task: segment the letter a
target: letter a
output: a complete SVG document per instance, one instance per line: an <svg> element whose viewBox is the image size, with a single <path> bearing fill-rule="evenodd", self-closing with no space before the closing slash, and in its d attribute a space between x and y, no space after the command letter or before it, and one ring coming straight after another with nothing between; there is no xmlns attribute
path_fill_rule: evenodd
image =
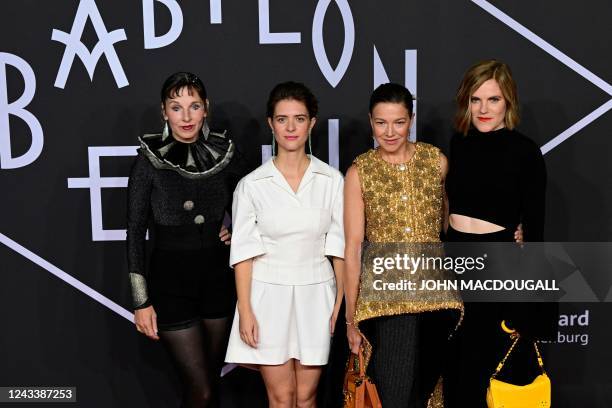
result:
<svg viewBox="0 0 612 408"><path fill-rule="evenodd" d="M80 58L92 80L94 72L100 58L104 53L108 62L118 87L121 88L129 85L119 59L114 48L114 43L128 39L123 28L108 33L94 0L81 0L75 18L70 34L53 28L52 39L67 45L61 63L54 86L60 88L64 88L76 55ZM90 52L85 45L80 41L88 18L90 18L99 41Z"/></svg>

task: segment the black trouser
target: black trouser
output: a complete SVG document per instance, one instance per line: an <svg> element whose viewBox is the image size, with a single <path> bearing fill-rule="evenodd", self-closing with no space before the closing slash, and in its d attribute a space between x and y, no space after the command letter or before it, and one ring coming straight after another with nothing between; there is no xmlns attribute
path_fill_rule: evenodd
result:
<svg viewBox="0 0 612 408"><path fill-rule="evenodd" d="M491 376L511 345L512 339L500 327L501 320L512 322L511 326L519 331L522 336L499 376L500 380L522 385L529 383L540 373L533 345L533 338L541 339L549 337L556 320L556 303L508 303L500 302L474 303L466 302L463 323L451 341L447 356L447 362L444 375L445 408L479 408L486 407L486 391ZM513 242L513 231L505 230L488 234L472 234L459 232L449 227L447 242Z"/></svg>
<svg viewBox="0 0 612 408"><path fill-rule="evenodd" d="M372 345L373 353L368 368L368 373L377 387L383 408L424 408L443 370L445 351L448 345L448 336L456 324L458 311L438 311L380 317L362 323L364 333Z"/></svg>

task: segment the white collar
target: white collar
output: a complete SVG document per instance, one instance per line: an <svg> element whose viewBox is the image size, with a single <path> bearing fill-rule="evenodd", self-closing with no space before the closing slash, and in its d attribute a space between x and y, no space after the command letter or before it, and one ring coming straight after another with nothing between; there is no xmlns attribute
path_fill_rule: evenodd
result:
<svg viewBox="0 0 612 408"><path fill-rule="evenodd" d="M253 179L256 180L277 176L276 175L281 172L278 170L273 162L274 157L272 157L253 172ZM305 177L307 173L312 173L321 174L330 177L332 176L329 165L312 155L307 155L310 159L310 163L308 167L304 176Z"/></svg>

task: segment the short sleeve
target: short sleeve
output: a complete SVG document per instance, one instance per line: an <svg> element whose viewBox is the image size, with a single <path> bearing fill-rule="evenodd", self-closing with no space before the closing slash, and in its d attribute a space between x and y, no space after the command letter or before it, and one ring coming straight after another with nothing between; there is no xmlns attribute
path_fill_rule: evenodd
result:
<svg viewBox="0 0 612 408"><path fill-rule="evenodd" d="M232 233L230 255L230 267L236 264L251 258L265 254L265 248L257 226L257 220L252 197L249 193L246 180L242 179L237 186L233 196L232 213Z"/></svg>
<svg viewBox="0 0 612 408"><path fill-rule="evenodd" d="M344 181L341 176L336 185L332 206L332 216L330 228L326 235L325 246L325 255L341 258L344 258L344 248L345 246L343 220L343 191Z"/></svg>

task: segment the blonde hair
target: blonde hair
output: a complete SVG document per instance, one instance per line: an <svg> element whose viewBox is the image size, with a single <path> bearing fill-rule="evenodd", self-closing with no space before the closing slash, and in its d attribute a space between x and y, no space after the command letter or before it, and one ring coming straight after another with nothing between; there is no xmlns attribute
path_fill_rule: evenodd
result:
<svg viewBox="0 0 612 408"><path fill-rule="evenodd" d="M493 59L479 62L468 69L463 78L456 95L457 110L454 123L456 130L466 135L471 126L472 120L470 105L471 97L476 90L485 82L490 79L494 79L498 84L501 90L506 103L505 126L511 130L517 126L520 120L518 95L516 86L510 69L508 65L502 62Z"/></svg>

